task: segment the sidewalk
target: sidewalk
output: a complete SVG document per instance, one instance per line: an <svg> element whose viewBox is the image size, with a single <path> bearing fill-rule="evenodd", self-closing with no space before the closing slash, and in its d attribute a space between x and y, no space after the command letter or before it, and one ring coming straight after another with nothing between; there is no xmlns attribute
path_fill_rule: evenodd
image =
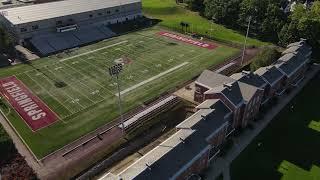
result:
<svg viewBox="0 0 320 180"><path fill-rule="evenodd" d="M305 79L301 82L299 86L292 90L290 94L279 97L278 104L268 111L264 117L264 118L257 122L253 122L254 129L250 130L248 129L244 130L240 136L234 138L234 144L232 148L228 151L226 156L220 157L211 164L209 165L208 169L205 174L205 179L212 180L216 179L223 172L224 179L227 180L231 179L230 170L230 166L232 162L250 143L254 139L271 121L285 106L295 97L312 78L318 73L320 69L320 65L313 65L311 70L305 75Z"/></svg>

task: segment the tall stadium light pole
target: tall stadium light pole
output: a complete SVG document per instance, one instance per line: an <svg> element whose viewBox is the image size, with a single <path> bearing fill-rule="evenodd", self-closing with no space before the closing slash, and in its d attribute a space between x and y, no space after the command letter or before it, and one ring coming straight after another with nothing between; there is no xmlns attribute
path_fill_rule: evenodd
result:
<svg viewBox="0 0 320 180"><path fill-rule="evenodd" d="M241 65L243 65L244 61L243 63L246 49L247 41L247 40L249 33L251 23L252 17L251 15L249 18L249 22L248 23L246 35L244 45L242 54Z"/></svg>
<svg viewBox="0 0 320 180"><path fill-rule="evenodd" d="M114 77L115 76L117 81L118 97L118 103L121 121L122 131L123 135L124 133L124 119L123 115L121 99L121 95L119 79L119 75L123 68L123 65L121 64L116 64L116 65L109 67L109 72L110 76Z"/></svg>

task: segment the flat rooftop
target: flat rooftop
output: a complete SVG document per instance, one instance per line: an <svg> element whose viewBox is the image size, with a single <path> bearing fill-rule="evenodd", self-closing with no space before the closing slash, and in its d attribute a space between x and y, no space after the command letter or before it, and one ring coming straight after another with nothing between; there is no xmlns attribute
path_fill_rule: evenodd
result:
<svg viewBox="0 0 320 180"><path fill-rule="evenodd" d="M9 8L4 10L0 10L1 11L5 11L5 15L4 17L8 20L15 25L22 24L39 21L49 19L72 15L82 13L113 7L140 2L142 0L89 0L91 1L85 0L65 0L63 1L59 1L32 5L19 7Z"/></svg>

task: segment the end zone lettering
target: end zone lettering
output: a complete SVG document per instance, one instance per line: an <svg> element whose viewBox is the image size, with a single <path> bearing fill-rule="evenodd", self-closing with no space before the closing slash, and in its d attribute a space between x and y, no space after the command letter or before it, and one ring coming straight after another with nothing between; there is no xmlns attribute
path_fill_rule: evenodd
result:
<svg viewBox="0 0 320 180"><path fill-rule="evenodd" d="M13 76L4 79L0 79L0 91L8 101L14 108L29 126L33 131L35 131L41 128L48 126L54 122L58 119L57 115L48 108L38 97L33 95L31 91L25 87L26 86L15 77Z"/></svg>
<svg viewBox="0 0 320 180"><path fill-rule="evenodd" d="M205 42L195 40L185 37L175 34L168 32L159 32L158 34L162 36L163 36L176 40L190 44L203 48L211 49L215 49L217 46L213 44Z"/></svg>

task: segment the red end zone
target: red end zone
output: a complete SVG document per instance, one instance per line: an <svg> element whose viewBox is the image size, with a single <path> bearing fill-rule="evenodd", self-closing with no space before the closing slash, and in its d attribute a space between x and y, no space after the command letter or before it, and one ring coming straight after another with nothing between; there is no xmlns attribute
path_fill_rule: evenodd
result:
<svg viewBox="0 0 320 180"><path fill-rule="evenodd" d="M203 48L209 49L211 50L217 48L218 46L214 44L205 42L203 41L199 41L186 37L185 37L175 34L168 32L162 31L157 34L163 36L164 36L172 39L187 43L193 45Z"/></svg>
<svg viewBox="0 0 320 180"><path fill-rule="evenodd" d="M49 109L49 107L36 96L34 96L30 90L20 81L14 76L0 79L0 92L8 101L14 108L34 132L39 129L47 126L53 123L58 120L58 116L54 112Z"/></svg>

